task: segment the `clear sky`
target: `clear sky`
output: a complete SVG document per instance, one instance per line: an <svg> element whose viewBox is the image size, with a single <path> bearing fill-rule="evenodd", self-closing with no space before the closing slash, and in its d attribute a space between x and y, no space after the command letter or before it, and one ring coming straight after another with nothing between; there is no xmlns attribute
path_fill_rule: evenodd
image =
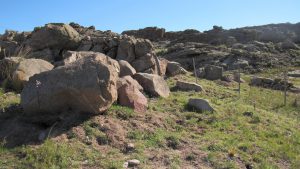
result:
<svg viewBox="0 0 300 169"><path fill-rule="evenodd" d="M271 23L283 23L288 22L295 23L300 22L300 0L0 0L1 9L0 10L0 33L2 33L7 29L11 29L21 31L30 31L36 26L40 26L50 22L63 22L68 23L73 21L85 26L93 25L100 30L111 30L119 33L125 30L143 28L149 26L154 26L163 27L170 31L182 30L190 28L201 30L201 31L211 29L213 25L219 25L226 29L247 26L259 25Z"/></svg>

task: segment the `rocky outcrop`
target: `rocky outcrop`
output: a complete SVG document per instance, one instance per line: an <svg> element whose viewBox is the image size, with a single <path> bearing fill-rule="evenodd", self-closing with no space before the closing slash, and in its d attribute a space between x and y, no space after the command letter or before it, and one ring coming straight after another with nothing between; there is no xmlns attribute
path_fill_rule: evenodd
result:
<svg viewBox="0 0 300 169"><path fill-rule="evenodd" d="M165 98L169 96L170 92L170 90L167 84L164 79L160 76L153 74L142 73L138 73L133 76L139 83L143 88L145 92L149 94L151 96L157 97L159 96Z"/></svg>
<svg viewBox="0 0 300 169"><path fill-rule="evenodd" d="M50 23L51 24L47 24L43 27L39 28L35 28L35 29L32 33L30 39L29 39L25 42L33 51L45 49L45 48L58 49L73 50L77 48L81 39L78 32L69 25L68 24Z"/></svg>
<svg viewBox="0 0 300 169"><path fill-rule="evenodd" d="M267 88L273 89L276 90L285 90L285 87L288 91L289 90L295 87L294 86L292 83L288 82L285 84L284 80L279 78L275 79L260 77L253 77L249 85L262 87Z"/></svg>
<svg viewBox="0 0 300 169"><path fill-rule="evenodd" d="M203 99L200 99L196 98L194 99L189 99L188 103L187 105L189 109L193 111L204 112L211 112L215 111L212 107L207 100Z"/></svg>
<svg viewBox="0 0 300 169"><path fill-rule="evenodd" d="M152 41L155 41L163 39L165 35L165 30L164 28L150 27L145 27L147 28L136 30L130 30L122 32L123 35L129 35L134 36L140 38L148 39Z"/></svg>
<svg viewBox="0 0 300 169"><path fill-rule="evenodd" d="M118 65L118 63L106 56L100 55L93 55L78 59L74 62L43 73L38 74L31 77L21 94L21 104L24 110L25 115L32 118L31 120L43 121L56 120L61 113L83 112L97 114L107 110L117 99L117 87L116 83L118 78L118 71L114 65Z"/></svg>

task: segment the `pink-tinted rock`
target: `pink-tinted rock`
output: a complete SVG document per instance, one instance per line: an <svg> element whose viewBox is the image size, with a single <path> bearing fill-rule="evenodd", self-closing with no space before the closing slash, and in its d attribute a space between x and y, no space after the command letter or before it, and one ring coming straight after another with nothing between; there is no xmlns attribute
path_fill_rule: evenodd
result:
<svg viewBox="0 0 300 169"><path fill-rule="evenodd" d="M135 87L140 91L143 91L143 87L134 79L130 76L126 76L119 78L117 81L117 88L119 88L126 84L128 84Z"/></svg>
<svg viewBox="0 0 300 169"><path fill-rule="evenodd" d="M139 112L143 112L147 111L148 103L147 98L133 85L127 84L123 84L118 90L118 101L120 105L132 108L134 111Z"/></svg>

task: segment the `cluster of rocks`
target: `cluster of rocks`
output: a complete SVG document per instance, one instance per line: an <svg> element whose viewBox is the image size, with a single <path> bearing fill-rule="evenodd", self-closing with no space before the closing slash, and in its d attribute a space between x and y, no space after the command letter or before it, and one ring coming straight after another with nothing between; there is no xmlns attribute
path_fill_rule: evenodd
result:
<svg viewBox="0 0 300 169"><path fill-rule="evenodd" d="M10 31L1 36L1 40L0 82L11 85L10 87L15 90L21 92L21 105L24 111L25 116L30 117L32 121L46 122L55 120L59 117L61 113L76 112L85 112L95 114L99 114L105 111L115 102L123 106L131 107L138 112L146 112L148 105L148 100L146 96L153 97L169 97L170 90L163 76L173 76L187 72L179 63L157 58L155 54L153 44L147 39L136 38L125 35L119 35L109 31L98 31L93 27L86 28L74 23L68 24L52 23L41 27L35 28L34 32L21 33ZM9 44L11 43L15 44L14 48L7 48L4 44Z"/></svg>
<svg viewBox="0 0 300 169"><path fill-rule="evenodd" d="M152 27L138 30L124 31L122 34L132 35L136 37L141 37L150 39L154 44L154 46L164 52L157 53L166 59L178 62L187 70L193 70L193 59L194 59L196 67L202 67L206 65L215 65L223 67L226 70L242 69L254 73L263 69L263 68L276 67L284 65L288 65L299 66L300 62L300 49L299 45L300 41L300 23L296 24L275 24L253 27L240 28L228 30L224 30L222 27L214 26L212 30L202 32L190 29L184 31L174 32L167 32L162 28Z"/></svg>
<svg viewBox="0 0 300 169"><path fill-rule="evenodd" d="M197 30L193 29L189 29L182 31L172 32L168 32L163 28L152 27L148 27L143 29L135 30L124 31L122 34L132 35L136 37L140 37L149 39L155 41L167 40L171 41L190 42L196 42L214 44L231 44L236 42L240 43L244 43L253 41L272 42L283 42L288 40L296 43L300 43L300 23L295 24L286 23L282 24L273 24L258 26L239 28L234 29L226 30L219 26L213 26L213 29L207 31L201 32Z"/></svg>
<svg viewBox="0 0 300 169"><path fill-rule="evenodd" d="M276 90L288 90L294 92L299 92L299 89L295 87L292 83L288 82L285 82L283 79L279 78L274 79L261 77L253 77L249 85L262 87L267 88L273 89Z"/></svg>

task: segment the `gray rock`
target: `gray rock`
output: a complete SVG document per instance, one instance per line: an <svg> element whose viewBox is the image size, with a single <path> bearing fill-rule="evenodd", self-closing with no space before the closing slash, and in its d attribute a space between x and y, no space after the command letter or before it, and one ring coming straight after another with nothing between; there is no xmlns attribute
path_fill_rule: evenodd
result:
<svg viewBox="0 0 300 169"><path fill-rule="evenodd" d="M188 103L188 107L193 110L201 112L207 111L209 112L213 112L214 110L211 106L207 100L203 99L199 99L195 98L197 99L189 99Z"/></svg>
<svg viewBox="0 0 300 169"><path fill-rule="evenodd" d="M135 60L132 62L131 63L131 64L135 69L137 72L144 72L149 69L154 68L155 70L155 63L156 63L153 55L149 53L148 54Z"/></svg>
<svg viewBox="0 0 300 169"><path fill-rule="evenodd" d="M148 54L149 53L151 54L153 50L153 46L151 42L149 40L145 39L137 39L135 45L135 53L137 58L142 57Z"/></svg>
<svg viewBox="0 0 300 169"><path fill-rule="evenodd" d="M184 91L194 91L198 92L203 90L202 86L198 84L194 83L185 82L181 81L177 81L176 84L176 89Z"/></svg>
<svg viewBox="0 0 300 169"><path fill-rule="evenodd" d="M136 159L134 159L126 161L128 162L128 167L135 167L139 165L140 165L140 161Z"/></svg>
<svg viewBox="0 0 300 169"><path fill-rule="evenodd" d="M143 88L145 92L147 92L150 96L154 96L156 97L160 96L164 98L168 97L170 93L170 90L165 80L160 76L153 74L142 73L138 73L133 76L139 83Z"/></svg>
<svg viewBox="0 0 300 169"><path fill-rule="evenodd" d="M69 25L68 24L54 23L50 23L41 28L37 28L36 30L32 32L31 37L25 43L29 45L34 51L43 49L47 48L58 49L70 49L68 50L76 49L79 45L81 38L76 30Z"/></svg>
<svg viewBox="0 0 300 169"><path fill-rule="evenodd" d="M166 72L168 76L174 76L180 74L186 74L187 72L179 63L175 62L168 62L167 65L167 70Z"/></svg>
<svg viewBox="0 0 300 169"><path fill-rule="evenodd" d="M23 59L18 65L13 73L12 80L12 84L15 90L20 91L22 90L24 86L29 80L29 78L36 74L51 70L55 67L53 65L46 61L41 59Z"/></svg>
<svg viewBox="0 0 300 169"><path fill-rule="evenodd" d="M135 54L135 47L136 39L132 37L130 37L124 36L124 38L120 40L120 42L118 48L116 59L119 60L125 60L129 62L130 62L134 61L136 57Z"/></svg>
<svg viewBox="0 0 300 169"><path fill-rule="evenodd" d="M218 66L208 65L210 66L206 66L205 69L205 78L209 80L217 80L222 78L223 76L223 68Z"/></svg>
<svg viewBox="0 0 300 169"><path fill-rule="evenodd" d="M131 76L135 74L136 72L136 71L127 61L123 60L119 60L118 62L120 66L120 77L127 76L127 75Z"/></svg>

